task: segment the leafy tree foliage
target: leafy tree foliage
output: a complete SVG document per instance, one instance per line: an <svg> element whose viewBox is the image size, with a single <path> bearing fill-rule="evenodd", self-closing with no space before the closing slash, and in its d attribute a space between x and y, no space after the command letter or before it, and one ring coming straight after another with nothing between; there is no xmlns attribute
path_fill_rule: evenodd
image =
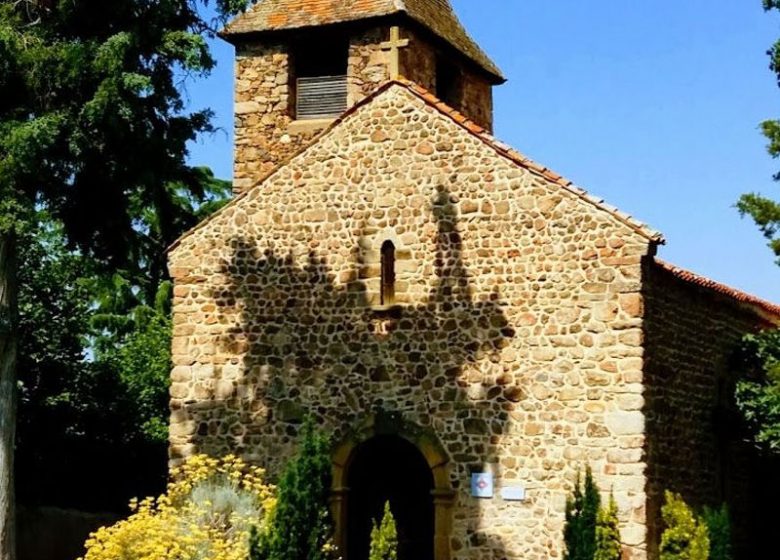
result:
<svg viewBox="0 0 780 560"><path fill-rule="evenodd" d="M597 516L596 529L596 542L594 560L621 560L622 554L622 547L619 527L618 510L614 497L611 495L607 506L600 508Z"/></svg>
<svg viewBox="0 0 780 560"><path fill-rule="evenodd" d="M121 338L116 344L101 352L98 357L97 367L107 369L112 375L116 375L118 383L124 390L124 398L136 404L123 420L132 425L128 435L140 436L150 441L166 444L168 435L167 417L168 401L168 391L171 367L171 336L172 326L166 306L154 308L143 306L136 307L132 312L133 322L133 330ZM168 292L169 286L163 286Z"/></svg>
<svg viewBox="0 0 780 560"><path fill-rule="evenodd" d="M737 403L747 421L752 426L757 444L773 453L780 453L780 329L745 337L740 354L740 366L746 378L737 384Z"/></svg>
<svg viewBox="0 0 780 560"><path fill-rule="evenodd" d="M753 219L769 241L770 246L778 258L778 264L780 264L780 202L757 193L751 193L743 196L738 203L738 208L743 216L748 215ZM768 120L761 124L764 135L769 139L768 152L774 158L780 157L780 120ZM777 76L780 86L780 40L769 51L771 69ZM780 10L780 0L763 0L765 11ZM780 173L775 175L775 180L780 180Z"/></svg>
<svg viewBox="0 0 780 560"><path fill-rule="evenodd" d="M379 525L374 521L370 539L370 545L369 560L397 560L398 556L398 537L395 519L392 513L389 501L385 505L383 517Z"/></svg>
<svg viewBox="0 0 780 560"><path fill-rule="evenodd" d="M54 505L104 511L123 508L129 495L155 493L162 489L166 458L171 325L170 316L171 285L164 280L150 305L146 304L140 282L127 271L107 273L91 258L69 249L61 224L41 210L20 237L20 351L19 378L21 389L20 415L17 439L20 500L28 504ZM108 491L97 494L82 491L106 476L105 471L118 475L105 483ZM196 218L225 202L224 196L215 191L211 204L191 210ZM48 475L51 464L59 464L55 477ZM138 263L137 269L142 276L145 269Z"/></svg>
<svg viewBox="0 0 780 560"><path fill-rule="evenodd" d="M662 536L660 548L660 560L709 560L710 543L708 528L704 521L696 516L680 495L666 491L666 499L662 511L662 516L665 526Z"/></svg>
<svg viewBox="0 0 780 560"><path fill-rule="evenodd" d="M244 8L247 0L113 0L0 0L0 247L15 247L14 238L26 236L37 210L45 209L81 263L84 258L101 273L90 274L95 286L104 286L102 299L94 304L104 317L121 318L141 303L157 311L154 300L166 284L163 248L198 219L197 213L211 203L215 191L225 191L207 172L186 165L187 143L211 128L209 111L186 112L180 86L188 76L208 73L214 65L206 39L214 33L215 22L205 21L198 9L213 3L222 19ZM123 404L114 398L98 402L111 385L120 392L123 383L140 395L140 386L159 379L159 363L152 365L146 381L137 381L130 372L144 369L128 350L153 341L160 346L165 326L145 312L133 313L134 320L118 321L90 333L105 368L80 367L76 340L84 333L83 308L64 311L78 299L73 293L55 293L61 300L37 302L22 308L21 324L12 326L10 339L22 335L23 350L36 349L23 358L24 406L41 407L48 412L88 408L77 425L61 424L74 438L97 426L102 414L119 411ZM2 387L15 358L6 333L0 333L0 367ZM1 393L0 414L5 433L13 433L13 394ZM48 337L34 325L51 313L67 329ZM8 258L0 269L0 285L15 275ZM147 407L141 406L139 413L147 417L146 430L156 432ZM125 287L121 299L112 295L110 287L118 281ZM10 512L0 510L0 535L4 532ZM56 362L63 365L59 386L52 372ZM125 368L123 376L101 374L115 367ZM10 558L10 548L0 544L0 558ZM0 457L12 456L6 440ZM64 352L42 355L54 345ZM0 504L10 489L3 483ZM82 282L72 282L74 292L83 288ZM72 258L62 253L63 264ZM45 284L46 277L33 279Z"/></svg>
<svg viewBox="0 0 780 560"><path fill-rule="evenodd" d="M158 491L164 483L165 446L146 433L138 410L147 410L146 401L131 391L120 363L96 362L93 345L94 334L92 323L95 305L91 287L95 272L92 260L68 249L60 225L44 212L38 212L35 223L20 236L20 324L18 377L20 386L20 414L17 437L18 493L22 503L73 507L103 511L122 507L128 496L140 491ZM90 493L83 490L105 479L106 492ZM163 403L155 415L163 419L167 408ZM108 473L124 475L116 483ZM129 468L136 460L146 466ZM52 477L52 464L58 466Z"/></svg>
<svg viewBox="0 0 780 560"><path fill-rule="evenodd" d="M297 455L288 464L280 480L278 488L278 500L268 532L254 535L251 560L326 560L336 557L332 544L333 526L329 505L331 485L330 439L316 431L313 420L309 417L304 423L301 441Z"/></svg>
<svg viewBox="0 0 780 560"><path fill-rule="evenodd" d="M596 536L597 518L601 503L599 492L592 475L591 467L587 466L584 481L578 476L573 497L567 501L566 512L566 522L564 533L566 551L564 555L564 560L593 560L596 550Z"/></svg>
<svg viewBox="0 0 780 560"><path fill-rule="evenodd" d="M55 416L62 422L62 409L72 407L82 412L91 399L81 399L83 390L78 388L83 381L86 362L86 347L90 331L90 297L87 280L91 275L89 261L67 250L64 243L62 228L41 211L32 225L20 235L19 273L20 343L21 348L18 373L21 390L21 409L25 426L38 421L44 416ZM78 432L82 428L72 423L79 417L74 413L62 426L68 432Z"/></svg>

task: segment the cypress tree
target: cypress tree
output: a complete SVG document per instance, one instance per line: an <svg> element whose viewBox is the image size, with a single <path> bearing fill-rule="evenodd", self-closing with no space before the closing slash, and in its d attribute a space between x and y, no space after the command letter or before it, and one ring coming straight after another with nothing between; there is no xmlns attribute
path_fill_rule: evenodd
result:
<svg viewBox="0 0 780 560"><path fill-rule="evenodd" d="M278 501L267 533L253 536L251 560L327 560L333 556L332 536L333 526L329 505L331 485L330 439L315 430L313 420L308 417L303 427L299 451L287 466L280 480L278 488Z"/></svg>
<svg viewBox="0 0 780 560"><path fill-rule="evenodd" d="M705 507L702 516L708 528L710 540L710 560L733 560L731 526L730 514L727 505L723 504L720 509L713 509Z"/></svg>
<svg viewBox="0 0 780 560"><path fill-rule="evenodd" d="M397 532L396 523L391 511L389 501L385 505L383 517L379 526L374 520L371 536L369 560L397 560L398 537Z"/></svg>
<svg viewBox="0 0 780 560"><path fill-rule="evenodd" d="M593 560L596 549L596 526L597 518L600 507L600 496L593 477L591 468L587 466L584 483L578 473L576 485L572 498L567 501L566 514L566 523L564 531L566 550L563 560Z"/></svg>
<svg viewBox="0 0 780 560"><path fill-rule="evenodd" d="M618 509L614 498L611 494L607 507L600 509L597 517L596 534L596 547L594 560L621 560L622 548L619 528Z"/></svg>
<svg viewBox="0 0 780 560"><path fill-rule="evenodd" d="M689 506L685 503L681 496L667 491L666 496L666 502L662 509L662 517L666 527L662 535L660 550L660 560L709 560L710 544L707 525L696 516Z"/></svg>

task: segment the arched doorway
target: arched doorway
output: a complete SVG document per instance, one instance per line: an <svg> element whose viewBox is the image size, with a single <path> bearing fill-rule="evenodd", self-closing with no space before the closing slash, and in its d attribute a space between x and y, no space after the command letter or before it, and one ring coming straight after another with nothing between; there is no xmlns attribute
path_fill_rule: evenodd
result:
<svg viewBox="0 0 780 560"><path fill-rule="evenodd" d="M349 491L347 498L347 559L352 560L367 560L369 551L369 539L373 521L381 519L385 502L389 502L397 524L399 543L398 560L434 560L435 517L433 496L434 484L433 475L425 458L414 445L398 436L379 435L357 446L347 468L347 480Z"/></svg>
<svg viewBox="0 0 780 560"><path fill-rule="evenodd" d="M358 472L370 473L370 462L379 463L380 472L390 471L386 478L393 479L397 474L418 472L420 476L410 475L419 481L423 481L428 491L427 496L422 497L422 487L418 486L416 495L422 500L431 499L433 510L433 560L451 560L450 542L452 527L452 512L456 497L451 485L447 454L433 433L404 420L400 415L380 411L369 416L336 447L333 457L333 481L332 504L336 528L335 541L345 560L365 560L368 555L355 557L350 554L349 533L357 531L356 527L350 528L350 519L354 517L349 509L353 490L349 483L376 484L381 491L383 484L378 477L362 476ZM371 515L357 514L367 519L371 524ZM427 472L422 474L423 462L427 467ZM386 445L383 451L382 442L390 443L390 449ZM354 506L362 507L358 501ZM358 554L363 549L357 548Z"/></svg>

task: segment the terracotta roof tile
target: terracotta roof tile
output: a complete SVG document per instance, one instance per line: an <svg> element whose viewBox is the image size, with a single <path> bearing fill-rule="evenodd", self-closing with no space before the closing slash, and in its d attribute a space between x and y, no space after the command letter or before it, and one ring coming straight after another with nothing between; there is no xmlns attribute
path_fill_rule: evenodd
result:
<svg viewBox="0 0 780 560"><path fill-rule="evenodd" d="M721 294L741 303L747 304L771 315L775 320L775 322L780 322L780 305L772 303L750 294L739 290L692 272L663 261L659 259L655 259L655 265L661 269L667 271L675 277L690 284Z"/></svg>
<svg viewBox="0 0 780 560"><path fill-rule="evenodd" d="M503 82L504 78L500 70L469 35L460 22L448 0L261 0L237 17L226 26L222 33L226 37L252 33L310 27L402 14L406 15L457 49L499 82Z"/></svg>

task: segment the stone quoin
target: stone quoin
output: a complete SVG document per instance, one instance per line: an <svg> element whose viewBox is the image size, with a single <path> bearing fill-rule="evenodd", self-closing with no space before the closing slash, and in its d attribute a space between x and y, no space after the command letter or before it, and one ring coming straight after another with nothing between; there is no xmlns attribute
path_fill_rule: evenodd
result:
<svg viewBox="0 0 780 560"><path fill-rule="evenodd" d="M694 506L730 503L739 552L760 551L760 503L769 481L738 427L730 397L735 379L729 361L742 335L780 324L780 307L666 264L655 257L663 236L493 138L492 87L505 81L499 69L466 33L447 0L262 0L227 26L222 36L236 46L235 200L180 239L170 250L169 264L174 283L170 453L174 464L195 453L238 454L277 473L294 451L302 420L309 414L334 438L333 506L338 542L345 560L367 558L367 526L388 498L396 509L402 560L562 559L565 503L580 470L591 464L599 487L617 498L626 560L657 559L663 490L680 491ZM483 472L496 488L489 498L472 495L472 475Z"/></svg>

